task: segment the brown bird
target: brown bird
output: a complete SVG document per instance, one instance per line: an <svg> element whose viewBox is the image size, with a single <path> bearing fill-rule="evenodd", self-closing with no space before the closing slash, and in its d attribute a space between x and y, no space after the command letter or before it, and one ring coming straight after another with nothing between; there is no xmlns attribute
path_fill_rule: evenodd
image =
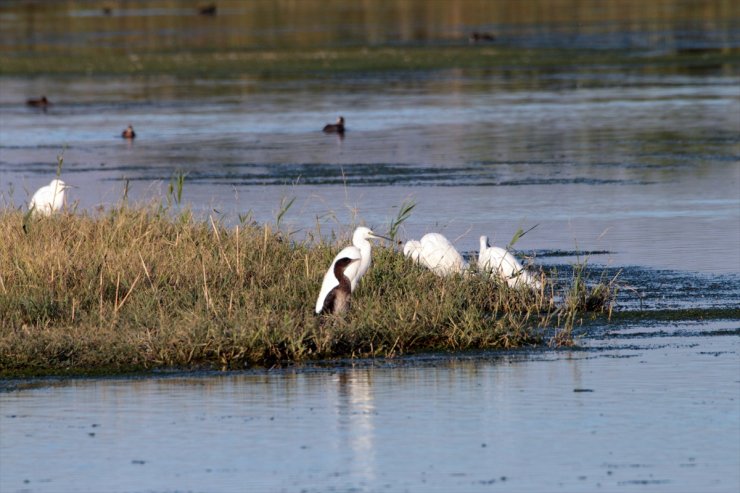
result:
<svg viewBox="0 0 740 493"><path fill-rule="evenodd" d="M46 96L43 96L39 99L29 99L25 102L28 106L45 108L50 105L51 105L51 103L47 98Z"/></svg>
<svg viewBox="0 0 740 493"><path fill-rule="evenodd" d="M133 125L128 125L128 126L121 134L123 138L131 140L135 138L136 134L132 126Z"/></svg>
<svg viewBox="0 0 740 493"><path fill-rule="evenodd" d="M495 35L489 33L473 31L468 38L470 43L487 42L492 42L496 40Z"/></svg>
<svg viewBox="0 0 740 493"><path fill-rule="evenodd" d="M344 118L340 115L337 120L336 124L328 124L323 127L323 132L328 133L334 133L343 134L345 130L344 123Z"/></svg>
<svg viewBox="0 0 740 493"><path fill-rule="evenodd" d="M217 7L215 3L204 5L198 7L198 13L201 15L215 15L217 11Z"/></svg>
<svg viewBox="0 0 740 493"><path fill-rule="evenodd" d="M351 295L351 284L350 280L344 273L346 269L350 264L360 261L360 258L353 258L343 257L335 262L333 272L334 276L338 280L338 284L329 292L324 301L321 313L339 314L349 310Z"/></svg>

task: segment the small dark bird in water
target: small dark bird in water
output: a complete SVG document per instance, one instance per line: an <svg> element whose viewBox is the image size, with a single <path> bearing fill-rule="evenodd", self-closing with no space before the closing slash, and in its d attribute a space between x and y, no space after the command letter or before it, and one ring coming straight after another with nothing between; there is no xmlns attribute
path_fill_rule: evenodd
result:
<svg viewBox="0 0 740 493"><path fill-rule="evenodd" d="M216 14L217 10L217 7L215 3L204 5L198 7L198 13L201 15L208 15L212 16Z"/></svg>
<svg viewBox="0 0 740 493"><path fill-rule="evenodd" d="M36 107L45 108L50 105L51 105L51 103L47 98L46 96L43 96L39 99L29 99L25 102L29 106Z"/></svg>
<svg viewBox="0 0 740 493"><path fill-rule="evenodd" d="M470 35L468 39L471 44L482 42L492 42L496 39L494 35L489 33L473 31Z"/></svg>
<svg viewBox="0 0 740 493"><path fill-rule="evenodd" d="M341 116L339 116L335 124L328 124L323 127L323 132L328 133L334 133L343 134L345 130L344 123L344 118Z"/></svg>
<svg viewBox="0 0 740 493"><path fill-rule="evenodd" d="M351 284L350 280L344 273L347 267L354 262L359 262L360 258L353 258L343 257L334 263L333 274L340 283L332 289L325 298L321 312L322 313L340 314L348 310L350 306L351 292Z"/></svg>
<svg viewBox="0 0 740 493"><path fill-rule="evenodd" d="M133 125L128 125L128 126L121 134L123 138L128 139L134 139L136 136L136 134L132 126Z"/></svg>

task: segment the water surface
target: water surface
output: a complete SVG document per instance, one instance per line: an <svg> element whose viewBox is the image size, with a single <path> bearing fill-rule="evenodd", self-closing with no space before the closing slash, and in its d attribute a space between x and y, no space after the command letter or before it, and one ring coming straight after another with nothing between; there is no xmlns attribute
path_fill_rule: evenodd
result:
<svg viewBox="0 0 740 493"><path fill-rule="evenodd" d="M545 491L735 491L740 481L739 329L737 323L712 325L711 335L705 323L614 331L607 340L595 340L579 350L506 352L404 359L391 362L364 362L293 371L60 382L0 394L2 404L0 454L2 491L58 492L229 491Z"/></svg>
<svg viewBox="0 0 740 493"><path fill-rule="evenodd" d="M537 226L515 246L567 281L573 262L588 260L592 279L620 277L622 287L612 322L584 320L576 348L411 356L388 361L339 361L272 371L254 370L229 374L160 374L140 378L10 381L0 382L0 491L62 492L285 491L736 491L740 488L740 314L740 69L740 13L736 2L671 0L610 3L594 1L522 2L428 1L374 2L264 0L246 3L222 1L214 18L197 16L194 2L114 2L109 16L97 2L3 2L0 11L0 199L5 207L24 207L33 191L54 177L57 155L63 155L62 178L75 185L68 204L82 214L119 203L127 181L130 201L167 203L167 185L176 173L187 173L183 200L195 211L236 225L244 214L259 221L275 222L283 200L296 199L280 226L300 239L307 231L345 232L362 222L382 233L406 200L417 204L401 235L412 239L430 231L444 232L467 256L474 256L482 233L504 246L518 228ZM282 61L306 52L318 60L349 52L361 57L368 48L371 60L360 68L294 70ZM459 66L414 69L430 46L441 54L467 47ZM254 70L240 61L255 53L276 58L275 72ZM345 138L322 134L321 127L341 114L348 120ZM496 32L497 40L487 47L467 43L473 30ZM45 93L55 104L44 111L28 108L23 101ZM383 68L382 52L408 57L408 66ZM148 56L161 56L173 73L138 65ZM139 134L133 143L118 137L130 122ZM198 55L213 71L187 64Z"/></svg>

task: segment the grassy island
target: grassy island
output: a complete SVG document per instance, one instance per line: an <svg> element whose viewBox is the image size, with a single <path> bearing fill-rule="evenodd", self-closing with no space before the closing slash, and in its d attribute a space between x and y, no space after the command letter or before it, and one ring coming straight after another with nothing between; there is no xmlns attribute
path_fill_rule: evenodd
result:
<svg viewBox="0 0 740 493"><path fill-rule="evenodd" d="M572 327L586 314L610 312L616 289L611 281L587 285L580 275L565 283L545 282L540 292L512 288L481 274L440 278L407 260L395 245L378 245L373 251L373 264L353 295L351 311L343 316L317 316L312 312L323 275L336 252L349 242L350 230L341 238L324 239L310 234L298 241L275 226L246 223L230 228L210 218L201 221L188 212L174 214L157 206L121 207L99 214L65 212L51 217L32 217L17 210L0 211L0 376L82 373L115 373L161 368L202 368L235 369L339 357L387 357L411 352L481 348L509 348L541 343L570 344Z"/></svg>

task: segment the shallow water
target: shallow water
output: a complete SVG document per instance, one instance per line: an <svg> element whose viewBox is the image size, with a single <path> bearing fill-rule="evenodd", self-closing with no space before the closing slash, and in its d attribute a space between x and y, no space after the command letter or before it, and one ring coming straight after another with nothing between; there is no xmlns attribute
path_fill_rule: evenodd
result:
<svg viewBox="0 0 740 493"><path fill-rule="evenodd" d="M0 490L52 492L235 491L507 491L735 491L740 481L740 370L738 324L714 323L709 336L706 323L643 328L639 334L615 329L623 338L591 341L579 350L490 353L403 359L392 362L359 362L327 368L234 374L49 382L1 394Z"/></svg>
<svg viewBox="0 0 740 493"><path fill-rule="evenodd" d="M645 57L656 52L711 50L721 53L740 49L740 9L722 2L665 2L646 15L641 2L627 2L618 11L587 0L561 5L582 15L575 23L535 2L512 9L506 2L451 2L430 11L424 1L364 3L333 11L320 2L301 2L299 8L281 8L282 2L222 3L223 15L201 20L191 9L163 1L150 10L135 2L107 17L92 4L77 8L46 3L26 9L11 5L0 19L5 50L22 40L28 58L55 48L63 59L80 50L79 38L109 57L119 41L131 43L144 52L168 49L173 39L221 57L244 48L289 50L291 45L236 34L234 23L250 26L261 17L258 32L294 37L301 49L350 45L384 46L396 38L401 47L466 44L465 32L491 29L501 33L492 50L562 48L551 53L558 64L529 67L525 57L511 66L477 69L364 71L327 75L296 74L277 77L236 73L216 76L3 76L0 97L0 201L20 207L56 171L56 156L64 155L64 179L79 186L69 198L81 210L118 203L129 179L131 200L164 200L170 179L178 172L187 173L183 198L196 212L219 215L231 224L246 212L259 221L275 221L283 200L296 199L282 223L299 236L319 225L323 233L349 230L354 223L365 223L383 231L405 200L418 204L404 226L407 238L441 230L464 251L476 250L481 233L504 246L517 229L539 225L516 246L530 250L609 251L595 262L703 272L740 273L740 94L740 72L735 55L715 66L678 58L652 67ZM604 65L568 65L568 59L589 47L604 50ZM348 120L346 138L322 134L320 128L340 114ZM25 107L24 100L48 93L55 104L45 111ZM139 135L132 144L118 137L129 122ZM627 54L632 62L607 63L613 53ZM140 39L139 32L150 25L159 27L150 38ZM401 26L417 34L408 39L389 26Z"/></svg>
<svg viewBox="0 0 740 493"><path fill-rule="evenodd" d="M506 244L517 228L540 224L517 245L528 249L609 250L606 261L619 265L638 265L694 271L740 272L740 193L738 77L695 80L675 80L689 85L679 90L666 80L649 87L596 88L562 93L558 90L519 90L513 95L501 87L421 94L409 82L389 93L371 81L345 97L296 91L286 94L266 83L255 103L251 96L225 104L207 99L136 104L106 102L96 87L70 81L68 87L85 92L94 101L65 104L63 99L76 97L60 91L60 103L44 114L8 102L23 99L24 80L5 80L1 110L4 122L0 163L0 181L7 200L19 206L54 173L56 155L63 151L65 180L80 186L69 195L83 209L119 202L125 179L131 180L129 198L139 201L162 198L174 173L187 172L184 199L202 214L217 210L229 221L249 211L257 221L275 221L282 199L297 198L284 220L289 229L345 230L354 222L364 222L383 231L404 201L412 200L418 205L405 225L408 238L438 229L456 240L460 250L475 250L479 234L488 234L497 244ZM349 131L343 140L316 130L340 110L348 120ZM139 137L130 144L115 136L126 122L135 122ZM144 90L142 81L132 80L128 88Z"/></svg>
<svg viewBox="0 0 740 493"><path fill-rule="evenodd" d="M246 212L259 221L275 221L282 200L297 199L280 224L298 237L319 227L322 233L345 232L363 221L382 233L406 200L417 204L401 235L414 239L429 231L443 231L468 256L475 255L481 233L504 246L518 228L534 227L515 247L566 280L574 261L587 259L593 276L620 277L622 286L613 320L583 323L576 348L411 356L390 361L340 361L284 370L213 374L159 374L142 378L0 381L0 488L1 492L342 491L737 491L740 486L740 314L740 71L736 60L708 66L675 61L663 66L642 63L649 53L740 49L740 11L734 3L677 1L623 2L617 10L601 2L562 1L548 10L542 2L444 2L445 8L427 10L428 1L340 3L264 1L219 3L219 15L202 23L188 2L132 2L109 17L94 3L8 2L0 7L1 54L32 58L51 50L72 58L83 46L105 54L118 49L165 50L175 47L212 51L215 58L240 50L373 46L464 45L471 30L493 30L501 35L494 48L561 49L560 60L592 48L629 54L634 64L583 66L564 62L545 68L519 65L481 69L362 71L332 75L259 76L240 74L195 77L86 75L0 76L0 203L18 208L55 174L57 154L64 153L63 179L78 186L70 195L70 206L84 211L118 203L128 179L130 201L165 201L171 176L186 171L184 201L200 215L212 214L233 225ZM345 139L320 133L321 127L341 113L348 121ZM54 105L44 112L25 107L25 98L53 95ZM139 135L133 143L122 141L119 132L131 122ZM563 13L578 11L579 23Z"/></svg>

